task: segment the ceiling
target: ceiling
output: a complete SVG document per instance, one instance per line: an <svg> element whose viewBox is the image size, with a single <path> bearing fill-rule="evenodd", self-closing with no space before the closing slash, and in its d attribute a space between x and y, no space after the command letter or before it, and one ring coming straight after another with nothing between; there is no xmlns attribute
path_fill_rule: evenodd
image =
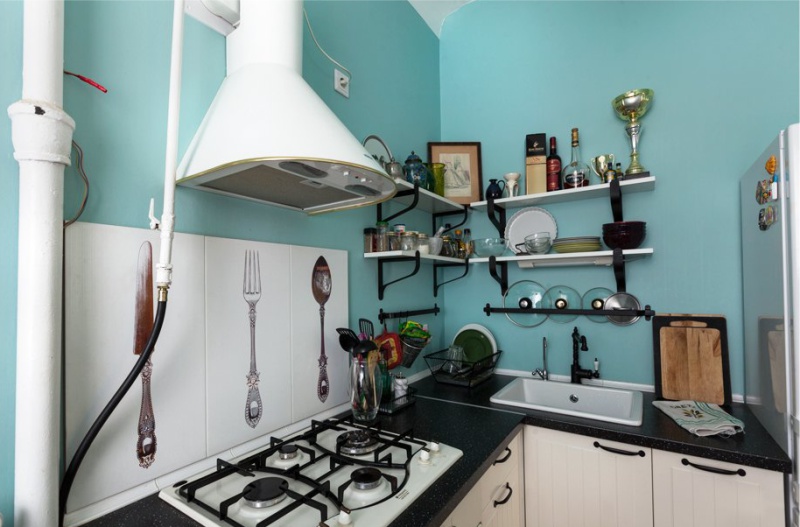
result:
<svg viewBox="0 0 800 527"><path fill-rule="evenodd" d="M437 37L439 37L444 20L447 16L472 0L409 0L409 2L425 21Z"/></svg>

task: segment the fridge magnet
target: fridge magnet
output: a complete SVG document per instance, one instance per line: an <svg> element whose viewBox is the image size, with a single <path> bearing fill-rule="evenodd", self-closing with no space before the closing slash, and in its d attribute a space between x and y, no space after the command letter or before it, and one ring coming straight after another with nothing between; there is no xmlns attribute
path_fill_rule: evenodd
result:
<svg viewBox="0 0 800 527"><path fill-rule="evenodd" d="M771 192L771 179L765 179L757 182L756 187L755 197L758 204L762 205L766 203L770 200Z"/></svg>
<svg viewBox="0 0 800 527"><path fill-rule="evenodd" d="M765 170L772 176L774 176L776 169L777 165L777 161L775 155L771 155L767 160L765 164Z"/></svg>
<svg viewBox="0 0 800 527"><path fill-rule="evenodd" d="M776 221L776 211L773 206L769 205L759 211L758 225L760 230L765 231Z"/></svg>

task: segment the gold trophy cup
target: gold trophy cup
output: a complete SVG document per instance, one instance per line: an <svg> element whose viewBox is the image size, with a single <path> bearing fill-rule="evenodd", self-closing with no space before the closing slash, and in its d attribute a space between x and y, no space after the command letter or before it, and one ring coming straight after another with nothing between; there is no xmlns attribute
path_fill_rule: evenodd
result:
<svg viewBox="0 0 800 527"><path fill-rule="evenodd" d="M625 171L625 176L642 174L646 172L645 168L639 163L638 156L639 155L638 148L639 138L641 134L641 125L639 121L645 114L653 98L654 94L653 90L649 89L637 89L621 94L612 101L612 105L619 118L628 121L626 125L625 129L631 141L631 152L630 156L631 160L630 166Z"/></svg>
<svg viewBox="0 0 800 527"><path fill-rule="evenodd" d="M608 183L605 177L606 170L609 163L613 166L615 158L614 154L603 154L592 158L590 165L595 175L599 178L601 183Z"/></svg>

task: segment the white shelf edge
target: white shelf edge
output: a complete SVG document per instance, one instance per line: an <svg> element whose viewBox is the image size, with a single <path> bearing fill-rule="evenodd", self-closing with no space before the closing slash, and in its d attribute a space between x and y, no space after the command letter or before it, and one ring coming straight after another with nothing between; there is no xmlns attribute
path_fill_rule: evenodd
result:
<svg viewBox="0 0 800 527"><path fill-rule="evenodd" d="M602 251L567 253L558 253L539 255L509 256L502 256L495 258L499 262L516 262L520 268L593 265L600 266L610 266L613 262L613 250ZM626 261L630 261L652 255L654 251L652 248L641 248L637 249L624 250L623 255ZM470 258L470 263L489 263L489 257Z"/></svg>
<svg viewBox="0 0 800 527"><path fill-rule="evenodd" d="M419 187L419 201L417 207L428 212L436 213L441 212L462 211L466 206L452 201L439 195ZM399 190L412 190L414 185L400 178L395 178L394 181ZM409 204L413 198L410 196L404 196L398 197L396 196L391 199L401 203Z"/></svg>
<svg viewBox="0 0 800 527"><path fill-rule="evenodd" d="M402 257L406 257L415 258L415 251L401 251L388 251L380 252L364 253L364 259L374 259L383 258L388 259ZM465 260L457 258L439 256L435 256L428 254L420 254L420 260L424 262L429 262L452 263L463 264Z"/></svg>
<svg viewBox="0 0 800 527"><path fill-rule="evenodd" d="M496 200L494 204L508 208L512 208L580 200L608 196L610 183L603 183L580 188L526 195ZM652 191L655 187L655 176L645 178L620 181L620 187L628 192L639 192ZM484 210L488 205L488 201L471 202L470 207L476 210Z"/></svg>

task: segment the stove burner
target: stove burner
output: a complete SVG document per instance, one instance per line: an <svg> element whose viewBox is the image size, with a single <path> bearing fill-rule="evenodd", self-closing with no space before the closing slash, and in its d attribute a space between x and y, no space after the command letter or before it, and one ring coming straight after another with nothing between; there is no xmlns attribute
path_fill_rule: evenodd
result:
<svg viewBox="0 0 800 527"><path fill-rule="evenodd" d="M276 477L267 477L249 483L244 489L243 494L243 498L246 504L254 508L265 508L277 504L286 498L286 491L288 488L288 482L284 479Z"/></svg>
<svg viewBox="0 0 800 527"><path fill-rule="evenodd" d="M364 430L352 430L354 431L345 432L339 435L336 440L337 446L342 453L352 455L362 455L367 454L375 450L380 446L375 434L370 431Z"/></svg>
<svg viewBox="0 0 800 527"><path fill-rule="evenodd" d="M351 473L351 478L356 489L361 490L370 490L376 488L380 485L382 475L381 471L375 468L367 467L363 468L357 469Z"/></svg>
<svg viewBox="0 0 800 527"><path fill-rule="evenodd" d="M282 460L288 460L296 458L298 455L298 447L295 445L282 445L279 450L279 458Z"/></svg>

